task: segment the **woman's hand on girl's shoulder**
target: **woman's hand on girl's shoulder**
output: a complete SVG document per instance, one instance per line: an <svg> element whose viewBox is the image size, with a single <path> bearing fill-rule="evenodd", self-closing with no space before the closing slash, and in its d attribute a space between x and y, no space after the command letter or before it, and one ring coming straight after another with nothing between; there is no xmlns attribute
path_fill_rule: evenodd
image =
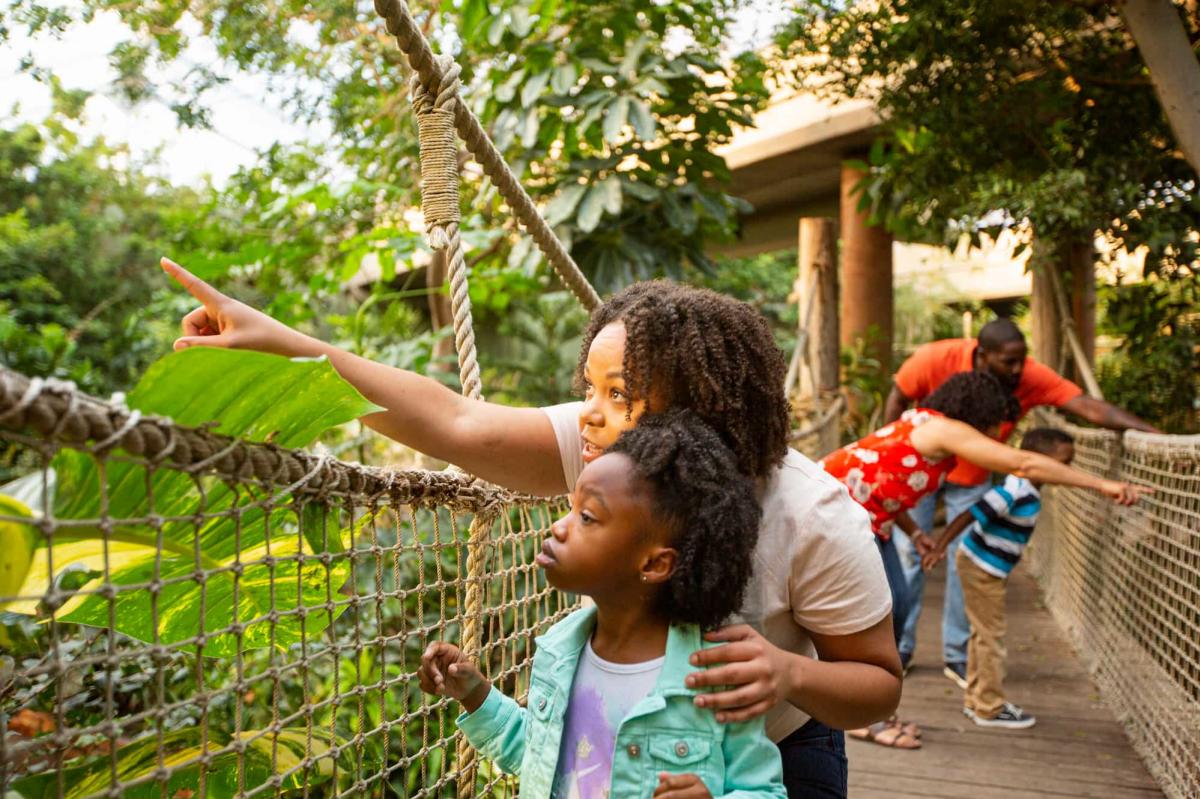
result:
<svg viewBox="0 0 1200 799"><path fill-rule="evenodd" d="M469 660L458 646L443 642L435 642L430 644L422 655L418 675L419 684L424 692L453 698L459 701L468 713L474 712L485 700L490 686L474 663Z"/></svg>
<svg viewBox="0 0 1200 799"><path fill-rule="evenodd" d="M716 710L716 720L721 723L744 722L762 715L792 694L790 654L775 646L749 625L741 624L725 627L705 634L705 639L711 642L724 642L723 646L701 649L691 655L690 662L693 666L713 667L687 675L686 684L689 688L699 689L723 686L726 690L698 695L694 699L695 705Z"/></svg>
<svg viewBox="0 0 1200 799"><path fill-rule="evenodd" d="M665 773L659 773L659 782L653 794L654 799L712 799L712 795L699 777L691 773L676 775Z"/></svg>

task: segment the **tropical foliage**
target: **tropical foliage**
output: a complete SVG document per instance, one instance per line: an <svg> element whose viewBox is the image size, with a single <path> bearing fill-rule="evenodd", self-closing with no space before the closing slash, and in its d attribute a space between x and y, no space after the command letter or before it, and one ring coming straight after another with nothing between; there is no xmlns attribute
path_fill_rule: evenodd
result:
<svg viewBox="0 0 1200 799"><path fill-rule="evenodd" d="M1144 248L1148 286L1111 292L1104 329L1124 337L1120 350L1103 368L1105 392L1168 429L1183 430L1194 424L1194 381L1170 379L1194 371L1194 332L1181 320L1182 302L1194 309L1200 277L1200 203L1195 172L1178 148L1141 56L1121 19L1120 3L1037 0L982 4L953 0L846 3L835 0L795 0L795 15L777 37L781 53L773 73L778 79L837 99L868 98L881 110L881 133L859 164L868 174L860 185L860 202L901 238L954 245L964 233L975 239L1016 225L1032 231L1031 269L1057 262L1065 273L1086 268L1118 251ZM1195 48L1200 39L1200 18L1190 6L1177 4L1181 25ZM1108 241L1106 252L1080 261L1063 256L1069 249L1088 251L1098 234ZM1138 396L1138 384L1160 387Z"/></svg>
<svg viewBox="0 0 1200 799"><path fill-rule="evenodd" d="M883 134L869 154L870 171L862 198L893 230L905 237L954 243L960 235L1027 222L1035 233L1035 251L1051 258L1062 241L1090 241L1099 229L1130 249L1148 246L1151 272L1189 275L1197 257L1197 242L1190 234L1200 222L1194 172L1178 150L1140 56L1119 18L1116 2L1062 3L1046 0L980 4L951 0L854 3L803 0L779 40L789 57L779 73L835 97L869 97L877 103L884 121ZM1188 27L1194 42L1200 31Z"/></svg>
<svg viewBox="0 0 1200 799"><path fill-rule="evenodd" d="M62 450L49 465L54 477L51 496L42 496L42 474L37 472L7 489L35 509L46 506L52 519L76 521L54 536L53 558L31 551L31 566L17 595L29 598L6 609L35 614L41 599L66 570L96 574L61 607L49 609L60 621L109 627L137 640L173 644L203 636L203 652L229 656L240 649L288 645L300 641L302 626L295 623L267 624L271 613L321 604L331 583L335 592L348 578L347 562L302 564L298 552L342 552L349 543L349 530L327 529L322 507L296 503L253 486L236 487L213 477L195 478L182 470L154 469L121 460L106 461L72 450ZM126 399L132 409L168 417L186 426L219 424L216 431L251 441L269 440L287 448L309 446L320 432L375 410L324 361L290 361L273 356L198 348L157 361ZM332 620L324 610L309 612L303 630L316 635ZM114 600L105 589L108 584L137 586L162 582L159 590L118 592ZM206 573L203 580L190 579L200 568ZM281 592L277 584L297 587ZM159 523L124 521L162 519Z"/></svg>
<svg viewBox="0 0 1200 799"><path fill-rule="evenodd" d="M147 175L137 164L118 166L129 154L102 141L80 142L73 130L71 115L79 111L80 98L55 86L58 111L41 125L24 124L0 131L0 363L26 373L70 379L91 392L106 393L116 387L127 388L153 358L160 354L178 306L159 292L166 283L146 267L160 251L180 245L186 210L195 202L192 194Z"/></svg>
<svg viewBox="0 0 1200 799"><path fill-rule="evenodd" d="M445 587L459 576L459 523L445 511L412 511L406 523L393 514L313 500L302 504L286 491L130 463L118 452L102 457L63 450L41 471L6 487L0 510L10 520L0 525L0 589L22 597L0 611L0 709L30 745L11 749L13 772L26 776L8 786L24 797L95 795L117 781L135 785L122 795L224 796L277 779L283 793L348 791L362 775L379 775L391 763L390 791L403 796L438 779L448 762L446 750L420 735L378 733L395 718L429 718L430 729L450 730L445 703L431 709L408 677L432 630L453 639L462 633L448 618L457 596ZM126 399L130 406L147 413L170 414L179 424L212 424L215 432L287 446L306 446L328 429L373 409L323 361L294 361L260 354L197 348L156 362ZM527 558L527 541L507 548L498 565L501 570ZM66 750L53 732L59 723L92 733L70 736ZM56 520L51 539L36 522L43 512ZM502 613L493 624L501 640L513 632ZM203 769L195 760L226 747ZM19 570L27 571L17 591L8 586ZM162 778L162 762L181 766ZM66 663L66 675L43 665ZM393 561L381 569L380 551ZM433 586L429 597L415 586Z"/></svg>
<svg viewBox="0 0 1200 799"><path fill-rule="evenodd" d="M1168 432L1186 434L1200 431L1200 319L1196 316L1200 303L1200 285L1193 281L1151 282L1106 288L1101 294L1104 309L1100 331L1120 338L1122 346L1101 360L1097 376L1106 398L1157 424Z"/></svg>

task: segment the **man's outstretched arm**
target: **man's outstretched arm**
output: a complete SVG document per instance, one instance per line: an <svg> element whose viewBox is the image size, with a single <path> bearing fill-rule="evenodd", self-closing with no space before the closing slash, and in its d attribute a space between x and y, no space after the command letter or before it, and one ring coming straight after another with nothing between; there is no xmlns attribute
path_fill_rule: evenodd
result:
<svg viewBox="0 0 1200 799"><path fill-rule="evenodd" d="M1101 427L1119 431L1130 429L1153 433L1163 432L1128 411L1103 400L1084 395L1080 395L1059 406L1063 410Z"/></svg>

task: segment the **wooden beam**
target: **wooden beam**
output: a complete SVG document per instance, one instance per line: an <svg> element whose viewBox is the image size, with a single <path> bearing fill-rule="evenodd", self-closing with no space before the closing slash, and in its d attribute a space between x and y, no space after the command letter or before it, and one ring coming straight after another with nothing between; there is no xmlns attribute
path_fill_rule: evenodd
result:
<svg viewBox="0 0 1200 799"><path fill-rule="evenodd" d="M854 188L865 174L843 163L841 181L840 221L842 244L842 302L840 339L844 346L853 346L873 333L870 352L879 361L881 372L891 374L891 351L893 336L893 285L892 236L884 227L870 224L868 212L857 210L859 196Z"/></svg>

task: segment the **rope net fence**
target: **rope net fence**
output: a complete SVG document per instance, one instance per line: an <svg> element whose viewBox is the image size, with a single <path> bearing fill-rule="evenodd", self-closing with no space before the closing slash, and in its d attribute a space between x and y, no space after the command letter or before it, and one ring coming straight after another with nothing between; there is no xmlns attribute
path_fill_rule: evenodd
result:
<svg viewBox="0 0 1200 799"><path fill-rule="evenodd" d="M549 588L532 560L553 519L563 512L562 501L517 496L452 472L383 471L267 444L251 444L102 403L69 389L0 370L0 451L7 474L25 474L0 497L0 635L0 796L42 797L433 796L515 796L515 784L486 764L462 757L453 701L422 694L415 677L421 652L433 639L459 643L501 689L520 699L526 691L533 639L573 608L565 596ZM26 576L17 575L23 549L33 550Z"/></svg>
<svg viewBox="0 0 1200 799"><path fill-rule="evenodd" d="M1123 724L1130 739L1167 796L1177 799L1200 796L1200 436L1160 436L1128 431L1123 437L1111 432L1073 426L1054 413L1043 412L1041 422L1069 431L1076 439L1075 465L1090 472L1153 487L1155 492L1128 509L1116 506L1094 492L1060 487L1052 488L1031 549L1031 564L1046 593L1047 604L1062 627L1069 632L1105 698Z"/></svg>

